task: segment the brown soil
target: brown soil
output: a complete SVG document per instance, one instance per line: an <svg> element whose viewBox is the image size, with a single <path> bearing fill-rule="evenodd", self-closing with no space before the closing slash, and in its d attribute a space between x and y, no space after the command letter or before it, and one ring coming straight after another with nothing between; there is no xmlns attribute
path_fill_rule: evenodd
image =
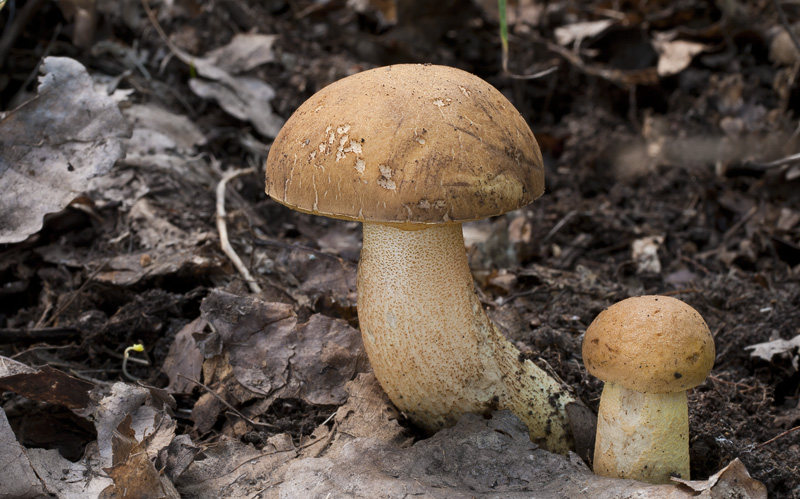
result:
<svg viewBox="0 0 800 499"><path fill-rule="evenodd" d="M533 359L557 373L591 409L596 410L602 385L581 367L581 336L594 317L609 304L636 294L669 294L690 303L706 319L716 339L717 359L710 378L690 393L692 478L705 478L738 456L774 497L800 497L800 430L770 441L800 423L800 380L796 351L765 360L752 358L747 346L800 334L800 186L791 166L763 167L767 162L797 153L798 70L775 65L768 57L771 40L780 25L772 2L762 0L724 12L720 2L623 2L626 23L583 45L596 58L584 68L547 48L556 28L569 22L596 20L610 2L561 2L547 4L537 27L518 25L511 39L510 70L527 73L556 64L556 72L536 80L512 79L502 74L497 23L492 14L468 2L412 2L395 26L384 26L374 11L358 13L340 2L274 1L264 2L178 2L164 29L187 51L198 55L228 42L235 33L253 29L278 36L274 60L252 72L277 90L273 108L284 118L321 86L363 69L398 62L434 62L473 71L503 91L529 121L546 156L546 195L522 211L475 226L478 233L489 236L472 247L471 260L481 295L494 321ZM123 233L126 214L108 205L96 217L71 209L50 218L41 234L24 243L0 247L0 329L7 335L0 353L33 365L47 364L103 380L120 379L119 352L136 340L146 343L153 368L133 367L135 374L156 385L167 383L158 370L177 331L198 316L200 302L213 287L246 292L231 266L206 272L190 269L124 286L92 281L93 265L59 264L41 254L53 242L82 261L100 263L124 250L108 242ZM357 225L293 213L265 198L261 180L236 184L241 201L229 227L233 243L243 255L252 247L273 257L276 266L296 269L294 281L281 279L281 271L260 277L267 298L294 304L301 318L317 312L357 323L353 300L338 275L353 279L360 235ZM243 146L239 135L250 128L188 91L189 68L175 59L159 71L157 56L166 48L149 23L127 27L117 14L105 14L97 35L148 51L152 81L133 73L121 86L138 89L135 100L155 101L198 122L209 140L203 149L226 168L263 163L265 156ZM3 68L0 101L5 109L44 51L80 59L91 70L116 75L125 69L109 53L77 49L70 43L68 23L54 3L43 5L12 47ZM213 231L214 189L180 192L181 179L167 177L148 196L171 213L170 221L181 228ZM650 43L655 32L680 28L685 36L711 47L678 74L633 85L631 77L655 65L657 54ZM321 409L290 400L272 408L266 421L294 435L307 434L325 418ZM341 258L315 258L316 289L303 288L310 301L301 303L290 298L304 283L291 254L330 254ZM632 243L654 235L661 268L640 269L632 256ZM64 336L30 340L10 336L12 331L32 327L45 315ZM612 68L624 76L608 79L591 68ZM179 398L179 409L192 409L196 396ZM24 418L25 410L9 411L12 397L2 399L11 417ZM268 433L250 432L244 438L262 442ZM226 260L215 244L202 250ZM134 236L124 251L141 249ZM0 25L8 22L8 9L0 13ZM800 19L800 11L786 11L792 20Z"/></svg>

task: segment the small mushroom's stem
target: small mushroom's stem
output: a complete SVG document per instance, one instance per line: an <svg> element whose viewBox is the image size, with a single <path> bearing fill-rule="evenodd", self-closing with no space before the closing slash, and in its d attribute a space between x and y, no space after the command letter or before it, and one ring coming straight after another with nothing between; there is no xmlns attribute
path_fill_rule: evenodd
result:
<svg viewBox="0 0 800 499"><path fill-rule="evenodd" d="M373 223L364 223L363 247L358 271L358 315L365 347L377 379L396 406L422 428L431 432L453 425L463 413L485 413L500 409L512 410L527 426L533 441L554 452L566 453L572 444L565 407L573 398L554 380L530 361L520 359L520 353L488 319L476 294L466 256L460 224L439 225L420 230L405 230Z"/></svg>
<svg viewBox="0 0 800 499"><path fill-rule="evenodd" d="M604 387L598 413L598 423L594 457L594 471L597 475L638 480L651 483L671 483L671 475L689 480L689 466L688 409L686 392L660 393L644 393L628 389L618 384L607 382Z"/></svg>

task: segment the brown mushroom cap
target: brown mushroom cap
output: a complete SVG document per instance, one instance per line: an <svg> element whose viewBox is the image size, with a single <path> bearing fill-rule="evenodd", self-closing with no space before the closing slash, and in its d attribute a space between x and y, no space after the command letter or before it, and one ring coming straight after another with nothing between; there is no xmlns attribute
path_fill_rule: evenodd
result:
<svg viewBox="0 0 800 499"><path fill-rule="evenodd" d="M586 368L593 375L607 382L617 383L629 389L647 393L666 393L687 390L703 382L713 366L715 355L714 341L707 325L698 312L682 301L667 296L642 296L626 299L611 306L599 314L586 331L583 343L583 357Z"/></svg>
<svg viewBox="0 0 800 499"><path fill-rule="evenodd" d="M536 139L522 116L500 92L477 76L451 67L409 64L384 67L362 72L333 83L311 97L289 119L273 143L267 161L266 193L277 201L300 211L345 219L406 225L460 222L494 216L520 208L540 196L544 189L543 161Z"/></svg>

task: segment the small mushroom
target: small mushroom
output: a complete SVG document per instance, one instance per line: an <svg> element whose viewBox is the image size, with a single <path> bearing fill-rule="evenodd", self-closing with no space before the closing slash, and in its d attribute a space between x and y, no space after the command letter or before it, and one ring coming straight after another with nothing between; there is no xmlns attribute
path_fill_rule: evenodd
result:
<svg viewBox="0 0 800 499"><path fill-rule="evenodd" d="M363 243L358 273L358 316L364 344L377 379L396 406L429 433L454 424L461 415L508 408L527 424L532 440L553 451L564 453L571 447L565 405L574 399L553 379L518 352L488 318L476 294L465 251L461 222L499 215L520 208L542 195L544 188L543 160L536 139L521 115L501 93L481 79L458 69L431 65L396 65L362 72L329 85L306 101L289 119L271 147L267 163L266 193L278 202L303 212L363 222Z"/></svg>
<svg viewBox="0 0 800 499"><path fill-rule="evenodd" d="M698 312L680 300L664 296L639 296L618 302L600 313L587 329L583 342L583 359L588 372L606 382L600 400L594 456L594 472L598 475L639 480L651 483L670 483L671 476L689 479L689 428L686 390L701 384L713 367L715 355L714 341L707 325Z"/></svg>

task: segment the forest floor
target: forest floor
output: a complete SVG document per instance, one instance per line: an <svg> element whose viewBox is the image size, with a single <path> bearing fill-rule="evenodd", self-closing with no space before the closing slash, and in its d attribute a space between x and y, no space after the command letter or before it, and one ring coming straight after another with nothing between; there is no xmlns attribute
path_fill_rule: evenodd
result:
<svg viewBox="0 0 800 499"><path fill-rule="evenodd" d="M129 374L174 397L175 434L188 435L196 446L226 436L262 449L277 434L289 434L297 446L346 401L343 384L369 368L362 353L348 355L330 385L299 388L278 374L241 373L261 358L214 343L222 315L252 292L220 247L215 213L217 185L226 172L252 168L228 182L226 223L230 242L259 283L266 316L326 331L357 327L355 276L361 241L360 224L296 213L264 195L264 162L280 123L317 90L341 78L377 66L411 62L443 64L473 72L503 92L529 122L545 157L546 192L537 202L504 216L464 226L477 291L494 323L533 361L554 373L591 409L596 412L603 383L586 373L581 358L581 337L599 311L631 295L660 294L680 298L699 311L713 332L718 356L709 378L689 393L692 479L706 479L737 457L774 497L800 497L800 431L786 432L800 426L800 169L798 128L800 59L772 1L524 2L509 6L509 72L502 70L497 6L488 1L407 2L402 8L389 1L151 1L151 14L136 0L98 0L95 16L82 25L78 0L48 3L31 0L1 11L0 108L10 111L35 93L37 68L44 55L74 58L117 100L134 135L123 139L127 152L108 173L87 183L82 193L25 240L0 246L0 354L28 366L51 366L97 386L129 380L121 370L123 351L140 342L150 365L128 361ZM53 404L7 391L0 401L19 442L27 448L56 448L74 462L97 435ZM209 64L262 83L224 89L208 75ZM268 382L272 388L248 390L234 378ZM782 3L789 22L800 20L798 4ZM234 408L260 424L249 425L229 411ZM510 77L551 69L545 76L529 79ZM222 101L238 98L246 105L226 107ZM237 34L247 43L229 45Z"/></svg>

